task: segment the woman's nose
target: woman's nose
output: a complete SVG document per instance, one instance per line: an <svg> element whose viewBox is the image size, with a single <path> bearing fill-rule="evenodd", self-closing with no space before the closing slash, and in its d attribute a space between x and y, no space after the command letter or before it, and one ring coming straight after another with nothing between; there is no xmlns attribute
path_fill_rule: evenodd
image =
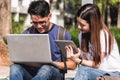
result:
<svg viewBox="0 0 120 80"><path fill-rule="evenodd" d="M78 29L81 30L82 29L80 25L78 25Z"/></svg>

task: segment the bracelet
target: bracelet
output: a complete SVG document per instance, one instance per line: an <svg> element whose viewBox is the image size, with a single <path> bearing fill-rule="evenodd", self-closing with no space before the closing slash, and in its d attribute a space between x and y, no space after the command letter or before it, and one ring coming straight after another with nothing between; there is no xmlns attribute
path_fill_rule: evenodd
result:
<svg viewBox="0 0 120 80"><path fill-rule="evenodd" d="M81 61L78 63L81 64L83 60L84 59L80 58Z"/></svg>

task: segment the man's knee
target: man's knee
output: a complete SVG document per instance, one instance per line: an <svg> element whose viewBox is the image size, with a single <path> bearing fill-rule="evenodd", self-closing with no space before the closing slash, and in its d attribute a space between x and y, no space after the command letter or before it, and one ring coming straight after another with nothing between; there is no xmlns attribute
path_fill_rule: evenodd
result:
<svg viewBox="0 0 120 80"><path fill-rule="evenodd" d="M10 67L10 74L18 74L16 73L21 72L22 68L21 66L16 64L12 64Z"/></svg>
<svg viewBox="0 0 120 80"><path fill-rule="evenodd" d="M40 74L42 76L49 75L50 76L54 75L54 73L58 74L59 72L60 74L59 69L55 68L54 66L48 65L44 65L38 70L40 71L36 74Z"/></svg>

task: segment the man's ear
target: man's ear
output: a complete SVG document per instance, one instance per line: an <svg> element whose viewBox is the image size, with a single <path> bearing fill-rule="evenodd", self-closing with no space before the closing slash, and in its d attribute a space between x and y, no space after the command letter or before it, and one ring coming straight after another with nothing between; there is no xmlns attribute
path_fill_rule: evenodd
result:
<svg viewBox="0 0 120 80"><path fill-rule="evenodd" d="M51 19L52 15L52 13L49 13L48 18Z"/></svg>

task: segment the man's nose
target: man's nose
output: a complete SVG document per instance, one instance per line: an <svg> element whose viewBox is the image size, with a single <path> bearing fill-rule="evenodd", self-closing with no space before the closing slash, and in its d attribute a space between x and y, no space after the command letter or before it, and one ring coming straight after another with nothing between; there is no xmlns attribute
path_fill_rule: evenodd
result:
<svg viewBox="0 0 120 80"><path fill-rule="evenodd" d="M41 28L43 26L41 24L37 24L37 28Z"/></svg>

